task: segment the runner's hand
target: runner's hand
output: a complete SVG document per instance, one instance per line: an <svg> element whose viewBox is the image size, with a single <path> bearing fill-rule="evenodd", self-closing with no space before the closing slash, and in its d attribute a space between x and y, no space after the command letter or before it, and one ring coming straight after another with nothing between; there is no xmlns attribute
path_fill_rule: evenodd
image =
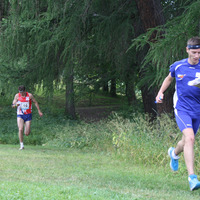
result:
<svg viewBox="0 0 200 200"><path fill-rule="evenodd" d="M38 112L41 118L43 115L44 114L40 111L38 111Z"/></svg>
<svg viewBox="0 0 200 200"><path fill-rule="evenodd" d="M163 103L163 100L164 94L160 93L162 94L158 94L156 97L156 103Z"/></svg>

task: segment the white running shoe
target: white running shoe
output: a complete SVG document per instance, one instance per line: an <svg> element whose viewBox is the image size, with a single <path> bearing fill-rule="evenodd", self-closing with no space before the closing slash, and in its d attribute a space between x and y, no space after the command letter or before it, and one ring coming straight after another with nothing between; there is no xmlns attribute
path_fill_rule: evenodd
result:
<svg viewBox="0 0 200 200"><path fill-rule="evenodd" d="M24 147L20 147L19 150L24 150Z"/></svg>
<svg viewBox="0 0 200 200"><path fill-rule="evenodd" d="M192 191L196 190L200 188L200 181L198 180L196 175L194 173L192 176L191 174L188 178L190 189Z"/></svg>

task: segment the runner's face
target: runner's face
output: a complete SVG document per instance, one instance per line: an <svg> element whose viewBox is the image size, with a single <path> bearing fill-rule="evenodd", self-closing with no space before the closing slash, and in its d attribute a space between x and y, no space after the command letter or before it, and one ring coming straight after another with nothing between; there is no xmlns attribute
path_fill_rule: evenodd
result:
<svg viewBox="0 0 200 200"><path fill-rule="evenodd" d="M190 49L186 48L186 50L188 54L188 60L190 64L195 65L199 63L200 55L200 49Z"/></svg>
<svg viewBox="0 0 200 200"><path fill-rule="evenodd" d="M20 96L25 96L26 95L26 91L22 91L24 92L18 92L22 95Z"/></svg>

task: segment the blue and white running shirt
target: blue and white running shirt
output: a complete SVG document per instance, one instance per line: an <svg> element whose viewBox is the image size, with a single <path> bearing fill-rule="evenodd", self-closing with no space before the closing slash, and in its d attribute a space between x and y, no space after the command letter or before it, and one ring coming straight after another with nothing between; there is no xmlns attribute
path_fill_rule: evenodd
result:
<svg viewBox="0 0 200 200"><path fill-rule="evenodd" d="M190 86L189 87L188 82L193 80L196 78L200 78L200 62L196 65L192 65L188 63L188 58L176 62L171 65L170 68L171 76L176 78L176 91L174 95L174 107L178 110L185 111L191 113L199 113L200 115L200 88L194 86Z"/></svg>

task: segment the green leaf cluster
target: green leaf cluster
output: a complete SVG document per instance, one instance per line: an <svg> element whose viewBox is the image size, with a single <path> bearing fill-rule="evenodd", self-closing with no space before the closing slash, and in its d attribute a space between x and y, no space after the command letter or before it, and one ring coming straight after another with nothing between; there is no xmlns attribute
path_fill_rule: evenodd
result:
<svg viewBox="0 0 200 200"><path fill-rule="evenodd" d="M49 92L53 91L57 85L56 83L66 83L65 78L72 66L76 78L82 81L87 81L88 76L96 82L109 81L112 77L124 80L127 76L120 76L125 74L126 70L132 66L134 55L126 52L134 32L132 22L137 11L134 2L122 0L118 1L92 1L88 0L80 1L74 0L64 1L65 0L54 1L50 0L40 1L23 0L21 1L14 0L10 2L9 15L2 20L0 40L1 44L0 50L1 80L1 87L5 87L4 82L6 81L12 87L17 84L24 84L33 89L34 85L38 84Z"/></svg>

